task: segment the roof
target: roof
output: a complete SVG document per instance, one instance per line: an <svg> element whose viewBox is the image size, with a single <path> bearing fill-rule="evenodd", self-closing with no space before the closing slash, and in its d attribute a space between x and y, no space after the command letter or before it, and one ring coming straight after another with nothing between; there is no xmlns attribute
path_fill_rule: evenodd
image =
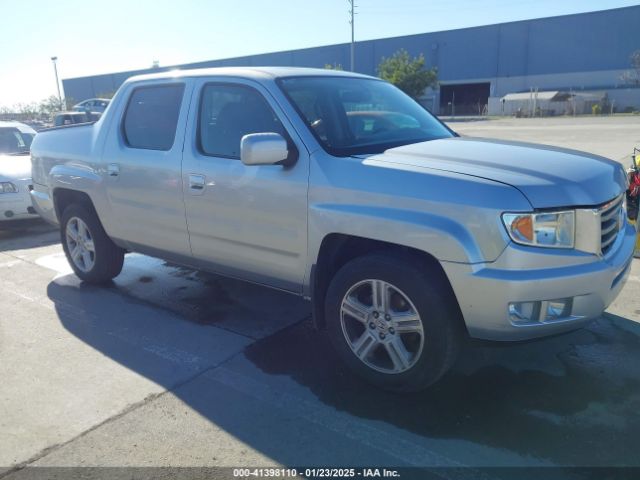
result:
<svg viewBox="0 0 640 480"><path fill-rule="evenodd" d="M10 121L0 120L0 128L14 128L18 129L21 133L35 133L36 131L31 127L23 123L15 121Z"/></svg>
<svg viewBox="0 0 640 480"><path fill-rule="evenodd" d="M83 116L87 115L87 113L83 111L62 111L60 112L56 112L55 116L64 115L68 115Z"/></svg>
<svg viewBox="0 0 640 480"><path fill-rule="evenodd" d="M369 78L376 78L369 76L352 72L336 70L300 67L223 67L205 68L182 70L172 70L161 72L134 76L127 79L126 83L147 80L173 78L219 76L239 77L257 79L271 79L298 76L335 76Z"/></svg>

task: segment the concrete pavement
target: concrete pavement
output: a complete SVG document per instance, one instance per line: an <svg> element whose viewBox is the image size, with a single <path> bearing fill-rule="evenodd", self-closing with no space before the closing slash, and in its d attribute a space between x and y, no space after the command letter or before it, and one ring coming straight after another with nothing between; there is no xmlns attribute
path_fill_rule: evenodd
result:
<svg viewBox="0 0 640 480"><path fill-rule="evenodd" d="M43 224L31 222L22 228L0 229L0 478L28 478L25 467L122 466L249 466L292 465L426 466L463 467L469 479L482 475L474 469L486 466L583 466L640 465L637 449L640 412L640 260L634 261L628 283L604 316L584 329L540 341L508 345L469 341L453 371L425 393L403 396L378 391L352 375L335 358L324 336L311 329L308 305L297 297L180 267L140 255L128 255L122 275L106 287L86 286L70 273L55 231ZM549 123L516 119L453 127L476 134L580 147L613 157L626 152L640 134L634 119L618 127L627 133L619 137L616 129L586 118L583 128L560 129L561 118Z"/></svg>
<svg viewBox="0 0 640 480"><path fill-rule="evenodd" d="M274 333L255 323L242 326L224 319L244 311L243 302L251 303L256 293L222 279L206 283L196 276L186 276L201 291L198 304L224 299L222 325L175 313L178 309L164 303L168 292L189 289L174 277L185 278L185 269L157 265L145 272L154 279L140 282L137 255L127 259L124 277L109 288L84 286L57 261L61 247L45 240L56 233L26 233L34 247L0 252L0 269L4 273L0 298L3 310L0 322L0 378L4 379L0 402L0 463L6 466L264 466L272 465L507 466L637 464L635 436L640 426L640 328L637 299L640 288L640 265L635 261L629 282L609 314L585 329L541 341L515 345L470 342L453 372L427 392L401 397L376 390L351 375L333 356L324 336L314 332L297 298L263 289L257 294L267 307L263 316L279 326ZM146 297L126 285L134 278L147 287Z"/></svg>
<svg viewBox="0 0 640 480"><path fill-rule="evenodd" d="M463 135L538 143L585 151L606 157L623 163L627 168L631 161L630 157L634 147L640 148L640 115L630 115L628 116L604 116L530 118L504 118L492 120L464 122L450 122L449 126L455 131Z"/></svg>

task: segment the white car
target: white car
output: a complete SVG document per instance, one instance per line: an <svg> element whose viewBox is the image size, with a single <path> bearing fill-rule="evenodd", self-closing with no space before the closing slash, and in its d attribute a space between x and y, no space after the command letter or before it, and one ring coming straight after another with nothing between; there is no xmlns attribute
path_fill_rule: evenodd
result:
<svg viewBox="0 0 640 480"><path fill-rule="evenodd" d="M32 189L30 151L31 143L36 134L35 130L28 126L18 122L0 121L0 221L16 220L34 218L36 214L30 196L30 190Z"/></svg>
<svg viewBox="0 0 640 480"><path fill-rule="evenodd" d="M79 103L73 106L72 110L74 111L90 113L98 113L102 114L106 109L110 102L109 99L96 98L92 98Z"/></svg>

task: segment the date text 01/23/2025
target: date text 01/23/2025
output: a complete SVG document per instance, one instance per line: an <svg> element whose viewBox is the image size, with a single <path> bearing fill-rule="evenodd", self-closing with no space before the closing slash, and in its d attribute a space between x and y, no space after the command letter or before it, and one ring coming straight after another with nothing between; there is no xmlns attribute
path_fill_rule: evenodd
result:
<svg viewBox="0 0 640 480"><path fill-rule="evenodd" d="M320 478L399 478L400 474L397 470L382 468L306 468L299 469L295 468L256 468L252 469L246 468L233 470L233 477L238 478L263 477L272 478L312 478L310 479Z"/></svg>

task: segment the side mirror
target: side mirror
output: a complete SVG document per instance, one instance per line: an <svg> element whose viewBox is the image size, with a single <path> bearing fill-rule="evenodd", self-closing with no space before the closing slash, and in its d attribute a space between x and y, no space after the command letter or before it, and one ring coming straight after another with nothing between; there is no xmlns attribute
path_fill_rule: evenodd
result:
<svg viewBox="0 0 640 480"><path fill-rule="evenodd" d="M245 165L273 165L285 161L288 157L289 153L286 140L279 133L255 133L243 136L241 140L240 154L241 160Z"/></svg>

